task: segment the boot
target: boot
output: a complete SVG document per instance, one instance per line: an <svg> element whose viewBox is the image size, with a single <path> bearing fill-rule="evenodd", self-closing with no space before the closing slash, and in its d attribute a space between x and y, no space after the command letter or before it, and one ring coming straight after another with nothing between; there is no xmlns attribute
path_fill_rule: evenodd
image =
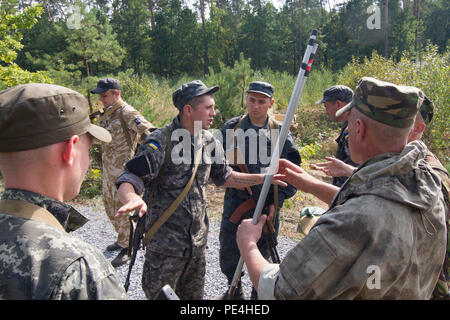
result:
<svg viewBox="0 0 450 320"><path fill-rule="evenodd" d="M124 248L120 246L117 241L112 244L108 245L106 248L107 251L117 251L122 249Z"/></svg>
<svg viewBox="0 0 450 320"><path fill-rule="evenodd" d="M119 253L111 262L112 266L115 268L120 266L126 263L130 260L130 256L128 254L128 248L123 248Z"/></svg>

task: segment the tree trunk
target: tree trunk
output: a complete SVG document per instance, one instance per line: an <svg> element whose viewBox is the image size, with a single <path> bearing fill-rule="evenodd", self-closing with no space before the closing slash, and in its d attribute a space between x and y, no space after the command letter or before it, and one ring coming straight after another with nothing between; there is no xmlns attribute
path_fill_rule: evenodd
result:
<svg viewBox="0 0 450 320"><path fill-rule="evenodd" d="M88 60L87 56L86 51L87 50L82 37L81 33L81 29L78 29L77 31L80 42L81 47L82 45L83 51L83 61L86 71L86 77L89 78L90 74L89 69ZM91 101L89 91L88 94L88 101L90 112L91 115L93 113L93 109Z"/></svg>
<svg viewBox="0 0 450 320"><path fill-rule="evenodd" d="M385 32L384 51L384 56L389 59L388 42L388 38L389 22L388 18L389 6L389 0L385 0Z"/></svg>
<svg viewBox="0 0 450 320"><path fill-rule="evenodd" d="M208 47L207 36L205 22L205 4L204 0L200 0L200 7L202 24L203 32L204 53L204 73L205 75L209 74L209 66Z"/></svg>
<svg viewBox="0 0 450 320"><path fill-rule="evenodd" d="M418 0L414 0L413 7L413 13L415 17L416 21L419 21L420 15L420 1ZM415 36L415 48L416 56L420 48L420 41L419 36L420 38L419 31L419 27L420 26L416 25Z"/></svg>
<svg viewBox="0 0 450 320"><path fill-rule="evenodd" d="M156 25L154 15L154 4L153 0L148 0L148 7L150 12L151 20L151 25L152 31L155 31L156 29Z"/></svg>
<svg viewBox="0 0 450 320"><path fill-rule="evenodd" d="M292 51L293 64L293 68L292 73L294 76L297 72L297 51L297 47L296 42L294 37L293 47L292 45L293 53ZM291 23L294 24L295 19L295 15L294 0L291 0L290 5L291 3ZM295 35L295 32L294 33Z"/></svg>
<svg viewBox="0 0 450 320"><path fill-rule="evenodd" d="M49 19L53 22L54 22L54 18L52 14L51 13L46 0L43 0L43 7L47 13Z"/></svg>

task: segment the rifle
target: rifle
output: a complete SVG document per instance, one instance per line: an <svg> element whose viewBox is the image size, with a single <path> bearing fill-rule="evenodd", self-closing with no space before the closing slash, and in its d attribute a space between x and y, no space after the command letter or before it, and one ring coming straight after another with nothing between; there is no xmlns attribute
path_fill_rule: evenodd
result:
<svg viewBox="0 0 450 320"><path fill-rule="evenodd" d="M268 172L265 176L263 186L254 213L252 220L253 224L257 224L265 202L273 177L278 170L278 163L281 151L283 149L291 123L293 119L300 100L307 77L311 69L315 53L317 49L318 45L315 41L318 32L314 28L310 36L300 69L288 107L286 114L277 143L273 151ZM242 256L241 256L230 287L228 295L228 299L232 299L240 277L244 262Z"/></svg>
<svg viewBox="0 0 450 320"><path fill-rule="evenodd" d="M128 291L132 269L134 265L136 259L137 253L139 250L141 245L141 241L143 237L145 229L145 215L139 218L139 210L136 210L133 215L129 215L130 227L130 239L129 243L130 243L128 250L128 255L131 256L130 262L127 275L124 286L126 292ZM144 199L146 198L146 194L144 192ZM136 224L135 228L132 227Z"/></svg>
<svg viewBox="0 0 450 320"><path fill-rule="evenodd" d="M272 222L266 221L264 228L268 230L265 231L270 234L269 235L266 239L266 241L269 247L270 253L271 258L273 263L275 263L279 264L281 261L276 247L278 243L275 234L275 230L273 225Z"/></svg>

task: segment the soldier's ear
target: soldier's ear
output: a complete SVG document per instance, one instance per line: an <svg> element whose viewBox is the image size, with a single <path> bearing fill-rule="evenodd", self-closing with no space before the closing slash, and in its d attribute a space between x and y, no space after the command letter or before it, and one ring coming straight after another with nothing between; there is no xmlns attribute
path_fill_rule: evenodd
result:
<svg viewBox="0 0 450 320"><path fill-rule="evenodd" d="M186 104L183 108L183 114L185 114L187 116L192 116L193 107L189 104Z"/></svg>
<svg viewBox="0 0 450 320"><path fill-rule="evenodd" d="M356 137L355 137L357 142L361 142L364 138L366 133L366 124L361 118L357 118L355 121L355 133Z"/></svg>
<svg viewBox="0 0 450 320"><path fill-rule="evenodd" d="M74 147L79 141L79 136L75 135L69 139L63 142L63 146L62 157L63 161L66 166L72 166L74 162L75 152Z"/></svg>

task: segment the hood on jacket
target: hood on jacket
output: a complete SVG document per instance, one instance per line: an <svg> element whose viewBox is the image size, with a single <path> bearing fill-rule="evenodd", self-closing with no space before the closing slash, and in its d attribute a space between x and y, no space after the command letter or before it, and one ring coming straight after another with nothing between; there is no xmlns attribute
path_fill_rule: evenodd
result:
<svg viewBox="0 0 450 320"><path fill-rule="evenodd" d="M353 174L342 188L342 192L358 195L369 194L378 196L392 201L399 202L420 210L427 211L434 207L439 198L439 194L441 191L441 181L439 177L426 162L425 159L428 150L424 143L420 141L413 141L405 146L400 154L390 153L386 153L378 155L368 160Z"/></svg>

